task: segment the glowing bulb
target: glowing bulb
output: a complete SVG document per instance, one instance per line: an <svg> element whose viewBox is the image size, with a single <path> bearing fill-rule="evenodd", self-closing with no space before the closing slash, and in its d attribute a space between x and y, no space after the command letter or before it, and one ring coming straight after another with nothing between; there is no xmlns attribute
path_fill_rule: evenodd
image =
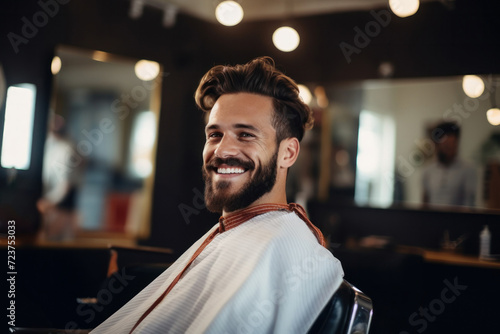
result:
<svg viewBox="0 0 500 334"><path fill-rule="evenodd" d="M474 98L481 96L484 91L485 86L483 81L479 76L473 75L468 75L464 76L462 85L463 89L467 96Z"/></svg>
<svg viewBox="0 0 500 334"><path fill-rule="evenodd" d="M53 75L54 75L58 74L62 66L62 63L60 57L56 56L55 56L52 61L51 66L51 71Z"/></svg>
<svg viewBox="0 0 500 334"><path fill-rule="evenodd" d="M299 95L305 104L309 104L310 103L312 99L312 95L310 91L305 85L300 84L298 85L299 91Z"/></svg>
<svg viewBox="0 0 500 334"><path fill-rule="evenodd" d="M140 60L136 63L135 68L135 73L138 78L144 81L149 81L155 79L158 75L160 71L160 66L157 62L145 60Z"/></svg>
<svg viewBox="0 0 500 334"><path fill-rule="evenodd" d="M296 30L290 27L284 26L277 29L273 34L272 38L273 42L277 49L284 52L288 52L292 51L296 49L300 42L300 37Z"/></svg>
<svg viewBox="0 0 500 334"><path fill-rule="evenodd" d="M410 16L416 13L419 7L419 0L389 0L389 5L392 11L398 16L403 18L406 17Z"/></svg>
<svg viewBox="0 0 500 334"><path fill-rule="evenodd" d="M233 1L223 1L217 6L215 11L216 19L222 24L226 26L233 26L238 24L243 18L244 13L242 8L237 2Z"/></svg>
<svg viewBox="0 0 500 334"><path fill-rule="evenodd" d="M500 125L500 109L498 108L492 108L488 110L486 114L487 114L487 119L489 123L495 126Z"/></svg>

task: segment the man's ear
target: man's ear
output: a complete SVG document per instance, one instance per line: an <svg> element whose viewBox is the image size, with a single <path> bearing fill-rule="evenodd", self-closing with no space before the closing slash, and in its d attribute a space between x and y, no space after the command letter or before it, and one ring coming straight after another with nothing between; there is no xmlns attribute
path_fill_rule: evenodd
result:
<svg viewBox="0 0 500 334"><path fill-rule="evenodd" d="M292 138L287 138L281 141L280 145L279 168L289 168L294 164L298 157L300 149L300 144L297 138L291 137Z"/></svg>

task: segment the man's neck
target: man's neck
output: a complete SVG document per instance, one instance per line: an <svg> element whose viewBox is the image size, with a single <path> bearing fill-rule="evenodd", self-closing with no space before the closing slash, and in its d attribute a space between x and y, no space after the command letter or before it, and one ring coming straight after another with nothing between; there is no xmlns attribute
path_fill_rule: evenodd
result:
<svg viewBox="0 0 500 334"><path fill-rule="evenodd" d="M288 204L286 199L286 195L282 196L269 196L269 198L267 198L269 194L266 194L248 206L247 207L232 211L228 212L224 210L223 209L222 216L224 217L228 217L226 216L236 214L239 212L246 209L251 208L258 205L265 204Z"/></svg>

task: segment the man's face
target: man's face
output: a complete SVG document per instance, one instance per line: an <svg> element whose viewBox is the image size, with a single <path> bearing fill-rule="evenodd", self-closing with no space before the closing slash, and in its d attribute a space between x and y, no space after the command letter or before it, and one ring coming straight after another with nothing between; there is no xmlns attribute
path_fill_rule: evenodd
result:
<svg viewBox="0 0 500 334"><path fill-rule="evenodd" d="M247 93L225 94L219 98L212 109L206 129L206 141L203 153L204 166L202 170L205 181L205 200L208 210L215 212L230 212L247 207L272 190L276 181L278 149L276 142L276 132L271 123L273 108L273 103L270 97Z"/></svg>
<svg viewBox="0 0 500 334"><path fill-rule="evenodd" d="M458 152L458 140L457 136L453 135L445 135L441 141L436 145L437 149L437 153L438 159L441 163L446 164L450 164L455 158Z"/></svg>

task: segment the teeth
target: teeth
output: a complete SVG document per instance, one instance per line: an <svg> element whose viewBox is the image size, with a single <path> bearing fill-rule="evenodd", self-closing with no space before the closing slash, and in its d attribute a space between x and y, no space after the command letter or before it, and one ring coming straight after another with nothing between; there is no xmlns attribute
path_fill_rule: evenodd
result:
<svg viewBox="0 0 500 334"><path fill-rule="evenodd" d="M218 168L217 171L217 173L222 174L240 174L244 172L244 169L240 168Z"/></svg>

